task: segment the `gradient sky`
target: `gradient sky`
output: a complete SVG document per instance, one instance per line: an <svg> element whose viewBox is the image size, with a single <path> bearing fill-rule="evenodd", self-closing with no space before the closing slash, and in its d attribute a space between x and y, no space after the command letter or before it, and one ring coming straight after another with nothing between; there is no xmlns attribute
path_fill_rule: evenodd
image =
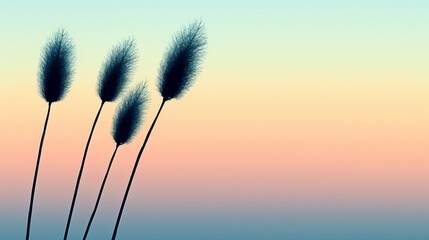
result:
<svg viewBox="0 0 429 240"><path fill-rule="evenodd" d="M175 1L90 1L76 0L71 3L56 1L2 1L0 12L0 106L3 113L0 119L0 239L24 239L26 218L37 151L47 106L38 93L37 76L41 50L47 39L61 26L68 31L76 46L76 64L73 85L64 101L53 105L42 157L33 215L32 239L61 239L85 142L99 104L95 90L100 66L112 46L129 37L134 37L138 48L138 67L133 76L133 83L148 80L151 96L151 104L142 129L132 143L119 149L90 237L104 240L111 235L121 199L136 155L161 100L156 88L158 65L173 35L183 26L198 18L205 22L208 36L207 56L194 86L182 100L167 102L143 156L125 209L117 239L186 240L244 239L249 240L380 240L429 239L429 70L428 1L401 1L373 0L351 1L328 0L290 1ZM108 103L103 111L92 142L71 228L70 240L81 238L114 145L110 132L115 103Z"/></svg>

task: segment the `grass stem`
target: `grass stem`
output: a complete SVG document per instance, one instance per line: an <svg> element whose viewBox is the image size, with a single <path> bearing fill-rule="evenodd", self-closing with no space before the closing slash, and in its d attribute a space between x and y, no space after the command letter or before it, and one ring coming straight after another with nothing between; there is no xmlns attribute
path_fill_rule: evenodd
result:
<svg viewBox="0 0 429 240"><path fill-rule="evenodd" d="M102 101L92 126L86 145L79 172L75 187L74 193L69 213L65 231L64 236L64 240L66 240L67 239L70 226L74 209L75 203L77 196L81 178L83 171L87 154L92 137L94 130L103 107L105 102L103 101Z"/></svg>
<svg viewBox="0 0 429 240"><path fill-rule="evenodd" d="M117 151L120 145L118 144L117 144L114 151L110 161L105 175L100 189L99 192L94 209L93 210L90 219L86 228L85 233L83 239L86 240L87 237L92 223L96 213L104 188L105 184L107 179L114 159Z"/></svg>
<svg viewBox="0 0 429 240"><path fill-rule="evenodd" d="M136 159L130 178L123 198L118 216L115 224L114 231L112 236L112 240L116 239L116 237L118 229L122 215L125 204L126 203L130 188L132 184L133 179L140 160L141 156L150 136L153 129L161 112L166 101L166 99L163 99L162 103L159 109L155 118L152 123L151 127L150 127L145 139Z"/></svg>
<svg viewBox="0 0 429 240"><path fill-rule="evenodd" d="M31 224L31 222L33 207L35 191L37 181L38 173L40 162L43 145L49 119L51 107L51 102L48 103L48 108L43 131L39 147L37 160L35 170L32 188L28 215L27 224L26 236L26 240L29 240Z"/></svg>

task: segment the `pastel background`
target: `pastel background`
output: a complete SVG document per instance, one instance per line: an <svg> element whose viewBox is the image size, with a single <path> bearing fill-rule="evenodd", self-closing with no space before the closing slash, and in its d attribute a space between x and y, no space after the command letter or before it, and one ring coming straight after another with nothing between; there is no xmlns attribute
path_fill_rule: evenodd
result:
<svg viewBox="0 0 429 240"><path fill-rule="evenodd" d="M36 156L47 105L38 94L37 73L42 47L53 32L62 26L69 32L76 46L76 65L73 85L64 101L53 105L40 168L32 227L32 239L61 239L74 185L88 132L99 104L95 89L100 66L113 45L129 37L135 37L139 56L138 67L133 76L134 84L148 79L152 101L144 125L132 143L120 148L90 235L90 239L108 239L113 229L116 214L136 155L161 100L156 88L158 66L166 47L177 30L196 19L202 19L206 24L208 39L207 55L194 86L182 100L168 102L162 113L142 159L125 210L117 239L184 240L425 240L429 239L429 33L429 2L422 0L401 1L373 0L351 1L327 0L289 1L285 0L247 1L83 1L2 1L0 14L0 239L23 239ZM81 238L114 145L110 132L115 103L105 105L92 142L71 228L71 240Z"/></svg>

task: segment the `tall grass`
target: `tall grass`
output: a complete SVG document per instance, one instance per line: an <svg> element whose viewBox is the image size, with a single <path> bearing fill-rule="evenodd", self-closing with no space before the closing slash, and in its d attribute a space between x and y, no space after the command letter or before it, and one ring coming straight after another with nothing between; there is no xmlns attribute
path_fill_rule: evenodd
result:
<svg viewBox="0 0 429 240"><path fill-rule="evenodd" d="M114 48L103 64L99 77L98 90L98 96L100 97L101 103L93 123L85 148L78 175L70 208L64 235L64 240L67 239L76 200L84 167L87 154L94 130L98 121L101 112L105 103L115 101L120 95L127 84L131 73L135 66L136 58L136 52L133 40L128 40L114 47Z"/></svg>
<svg viewBox="0 0 429 240"><path fill-rule="evenodd" d="M85 233L83 239L87 238L90 228L98 208L98 207L110 170L118 148L122 145L130 142L135 134L136 134L141 123L144 112L147 106L147 91L146 84L140 85L130 92L124 99L121 104L117 107L113 123L112 136L116 144L115 148L104 177L99 191L95 205L86 228Z"/></svg>
<svg viewBox="0 0 429 240"><path fill-rule="evenodd" d="M61 29L56 32L53 37L49 40L43 49L38 77L39 81L39 87L40 95L45 99L48 104L48 109L40 142L33 181L29 208L27 221L26 236L27 240L30 238L31 223L34 199L40 162L44 140L47 129L52 103L60 101L64 98L71 84L71 79L73 71L74 47L69 36L65 30Z"/></svg>
<svg viewBox="0 0 429 240"><path fill-rule="evenodd" d="M201 21L196 21L183 29L175 35L171 44L166 52L160 67L158 89L163 99L155 118L152 123L141 147L136 159L120 208L115 225L112 237L112 240L116 239L118 229L125 205L141 156L159 116L166 102L172 99L181 98L190 87L197 73L205 51L205 47L207 42L205 32L205 27Z"/></svg>

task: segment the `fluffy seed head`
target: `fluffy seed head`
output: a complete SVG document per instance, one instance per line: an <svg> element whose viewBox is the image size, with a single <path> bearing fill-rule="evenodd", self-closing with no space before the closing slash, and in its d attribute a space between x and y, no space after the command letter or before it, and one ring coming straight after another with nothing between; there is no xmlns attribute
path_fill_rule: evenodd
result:
<svg viewBox="0 0 429 240"><path fill-rule="evenodd" d="M98 90L98 94L103 102L108 102L115 101L122 92L127 84L133 69L134 69L137 56L134 42L131 38L118 45L114 47L110 54L106 59L103 65L99 75Z"/></svg>
<svg viewBox="0 0 429 240"><path fill-rule="evenodd" d="M119 105L116 110L113 122L113 127L112 134L113 138L118 145L128 143L137 132L139 127L141 124L144 112L147 106L148 100L148 96L146 84L140 84L134 89L130 91Z"/></svg>
<svg viewBox="0 0 429 240"><path fill-rule="evenodd" d="M159 76L158 89L164 100L168 100L181 97L191 85L197 73L204 54L207 41L205 33L205 27L201 21L196 21L187 27L183 28L179 33L175 35L171 44L167 50L161 63Z"/></svg>
<svg viewBox="0 0 429 240"><path fill-rule="evenodd" d="M64 29L60 29L55 33L51 39L49 39L42 52L40 66L38 75L39 83L39 91L42 97L49 103L60 101L64 98L71 84L71 80L73 72L74 47L70 38Z"/></svg>

